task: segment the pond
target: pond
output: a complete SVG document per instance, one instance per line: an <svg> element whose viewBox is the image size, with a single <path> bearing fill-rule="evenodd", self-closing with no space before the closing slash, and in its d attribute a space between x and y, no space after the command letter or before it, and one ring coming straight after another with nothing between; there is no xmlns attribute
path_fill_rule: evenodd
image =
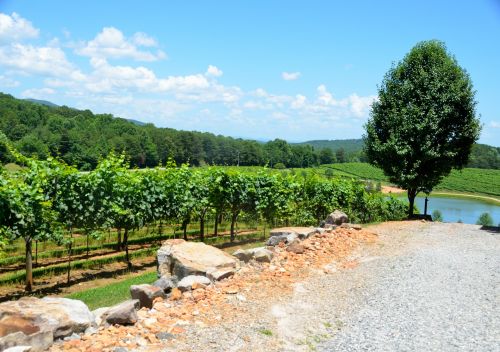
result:
<svg viewBox="0 0 500 352"><path fill-rule="evenodd" d="M428 209L427 213L431 215L434 210L438 210L442 213L443 221L446 222L460 222L471 224L475 224L482 213L488 212L493 219L493 226L500 226L500 206L485 202L477 199L434 197L430 196L428 204ZM425 205L425 197L417 197L415 201L420 212L423 213Z"/></svg>

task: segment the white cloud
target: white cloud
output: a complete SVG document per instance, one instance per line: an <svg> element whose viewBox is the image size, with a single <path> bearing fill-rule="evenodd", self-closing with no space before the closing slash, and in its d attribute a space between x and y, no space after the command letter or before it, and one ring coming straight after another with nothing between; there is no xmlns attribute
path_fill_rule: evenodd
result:
<svg viewBox="0 0 500 352"><path fill-rule="evenodd" d="M138 32L134 34L132 38L132 42L138 46L151 47L157 47L158 45L157 41L153 38L145 33L141 32Z"/></svg>
<svg viewBox="0 0 500 352"><path fill-rule="evenodd" d="M64 51L56 47L37 47L29 45L25 45L17 43L4 47L0 47L0 65L8 67L22 74L28 74L47 76L58 76L66 79L81 80L83 77L82 73L73 66L67 59Z"/></svg>
<svg viewBox="0 0 500 352"><path fill-rule="evenodd" d="M303 95L298 94L293 101L292 100L291 107L294 109L300 109L304 107L306 103L307 98Z"/></svg>
<svg viewBox="0 0 500 352"><path fill-rule="evenodd" d="M205 76L218 77L219 77L223 75L223 71L216 67L217 66L209 65L207 70L205 74L207 75Z"/></svg>
<svg viewBox="0 0 500 352"><path fill-rule="evenodd" d="M42 99L47 97L56 93L54 89L43 87L45 88L39 88L29 89L22 92L21 95L23 98L27 98Z"/></svg>
<svg viewBox="0 0 500 352"><path fill-rule="evenodd" d="M0 75L0 87L12 88L20 85L20 82L17 81L9 77L2 75Z"/></svg>
<svg viewBox="0 0 500 352"><path fill-rule="evenodd" d="M500 128L500 121L491 121L490 126L490 127L495 128Z"/></svg>
<svg viewBox="0 0 500 352"><path fill-rule="evenodd" d="M296 80L301 76L301 73L299 72L283 72L282 74L282 78L287 81Z"/></svg>
<svg viewBox="0 0 500 352"><path fill-rule="evenodd" d="M137 48L137 46L152 46L157 43L152 38L143 33L136 33L130 41L125 37L121 31L113 27L106 27L92 40L87 42L83 45L76 49L76 53L83 56L100 59L112 58L116 59L121 58L130 58L139 61L155 61L166 58L166 55L163 51L159 50L155 53L148 51L142 51Z"/></svg>
<svg viewBox="0 0 500 352"><path fill-rule="evenodd" d="M4 13L0 13L0 42L15 42L27 38L36 38L39 34L39 30L33 27L32 23L21 17L17 13L13 13L10 16Z"/></svg>
<svg viewBox="0 0 500 352"><path fill-rule="evenodd" d="M356 94L353 94L349 96L349 98L350 108L355 117L359 118L363 117L367 115L371 106L373 102L377 100L377 96L371 96L361 97Z"/></svg>

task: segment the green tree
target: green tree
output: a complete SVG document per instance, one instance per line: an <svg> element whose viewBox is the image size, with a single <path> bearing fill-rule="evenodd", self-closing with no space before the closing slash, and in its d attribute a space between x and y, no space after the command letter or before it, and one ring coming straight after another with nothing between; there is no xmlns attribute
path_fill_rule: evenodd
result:
<svg viewBox="0 0 500 352"><path fill-rule="evenodd" d="M342 148L338 148L340 149L337 149L335 154L336 158L336 161L339 163L345 163L347 161L346 156L345 150Z"/></svg>
<svg viewBox="0 0 500 352"><path fill-rule="evenodd" d="M408 191L409 207L408 216L413 217L414 199L419 192L429 193L453 168L460 169L467 164L472 145L478 138L480 131L480 123L475 111L476 103L470 77L465 70L461 68L442 42L436 41L426 41L417 44L399 63L391 68L386 75L378 92L379 100L373 103L370 118L366 125L365 145L367 157L372 165L380 167L392 182Z"/></svg>
<svg viewBox="0 0 500 352"><path fill-rule="evenodd" d="M335 157L332 150L329 148L324 148L320 150L319 156L320 164L330 164L334 162L335 161Z"/></svg>

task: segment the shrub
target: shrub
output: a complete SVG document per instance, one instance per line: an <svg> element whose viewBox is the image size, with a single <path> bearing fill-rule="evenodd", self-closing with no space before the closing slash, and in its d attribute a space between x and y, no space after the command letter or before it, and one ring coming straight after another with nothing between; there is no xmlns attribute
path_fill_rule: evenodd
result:
<svg viewBox="0 0 500 352"><path fill-rule="evenodd" d="M493 226L493 220L491 216L488 212L486 212L481 214L476 223L476 224L484 226Z"/></svg>
<svg viewBox="0 0 500 352"><path fill-rule="evenodd" d="M279 162L278 164L277 162L274 166L275 169L286 169L286 167L283 163Z"/></svg>
<svg viewBox="0 0 500 352"><path fill-rule="evenodd" d="M440 211L436 209L436 210L433 211L432 214L433 221L440 222L444 221L443 220L443 217L441 211Z"/></svg>

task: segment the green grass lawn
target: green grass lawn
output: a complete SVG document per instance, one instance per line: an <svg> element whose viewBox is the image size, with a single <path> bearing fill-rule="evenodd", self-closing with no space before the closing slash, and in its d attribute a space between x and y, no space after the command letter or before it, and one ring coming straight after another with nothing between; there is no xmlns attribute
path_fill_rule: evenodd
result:
<svg viewBox="0 0 500 352"><path fill-rule="evenodd" d="M142 284L150 284L157 280L157 271L153 271L114 283L101 287L85 290L67 295L66 298L77 299L83 301L88 306L91 311L101 307L109 307L131 298L129 289L131 285Z"/></svg>

